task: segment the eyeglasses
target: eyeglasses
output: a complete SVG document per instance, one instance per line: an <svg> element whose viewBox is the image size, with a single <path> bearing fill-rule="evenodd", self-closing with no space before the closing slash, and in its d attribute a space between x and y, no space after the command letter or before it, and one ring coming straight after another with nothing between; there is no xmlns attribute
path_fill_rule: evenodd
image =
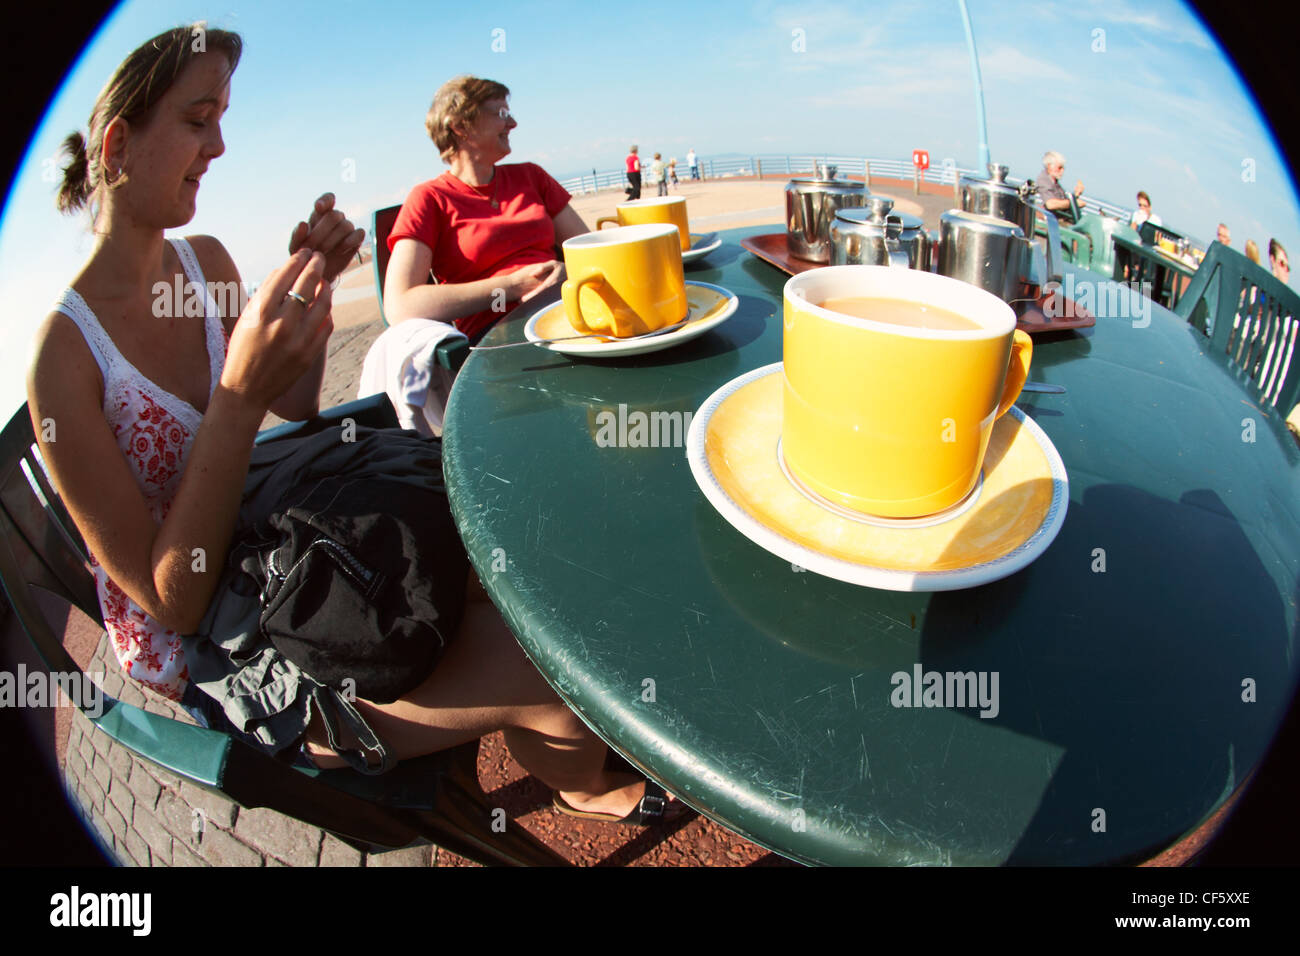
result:
<svg viewBox="0 0 1300 956"><path fill-rule="evenodd" d="M510 110L506 107L501 107L497 113L498 117L502 120L509 120L513 118Z"/></svg>

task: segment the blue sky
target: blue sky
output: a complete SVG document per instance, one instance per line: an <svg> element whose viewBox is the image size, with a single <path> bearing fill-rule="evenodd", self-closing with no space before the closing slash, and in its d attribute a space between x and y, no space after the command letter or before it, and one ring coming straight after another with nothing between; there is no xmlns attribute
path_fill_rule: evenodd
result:
<svg viewBox="0 0 1300 956"><path fill-rule="evenodd" d="M377 207L401 201L411 186L444 170L422 125L435 88L455 74L472 71L507 83L517 120L512 161L538 161L556 176L618 167L629 143L669 155L735 153L819 153L905 159L915 146L973 167L978 146L969 63L956 0L890 0L886 2L661 2L648 7L589 3L479 3L377 2L365 13L355 3L218 0L218 4L135 0L119 6L76 66L48 112L10 194L0 235L0 299L8 306L0 331L0 404L11 409L23 400L22 373L32 332L90 250L87 222L55 213L49 172L61 138L85 125L96 94L128 51L161 30L198 19L243 33L245 48L223 129L228 150L204 177L197 218L182 232L215 234L228 246L247 281L257 281L281 260L290 229L320 192L331 190L359 224ZM1066 184L1081 178L1090 194L1130 206L1137 188L1151 192L1154 208L1169 225L1208 239L1221 219L1230 224L1235 246L1276 236L1292 250L1300 248L1300 211L1284 164L1245 87L1196 17L1177 1L1072 3L968 0L981 61L992 157L1020 177L1036 176L1048 147L1067 155Z"/></svg>

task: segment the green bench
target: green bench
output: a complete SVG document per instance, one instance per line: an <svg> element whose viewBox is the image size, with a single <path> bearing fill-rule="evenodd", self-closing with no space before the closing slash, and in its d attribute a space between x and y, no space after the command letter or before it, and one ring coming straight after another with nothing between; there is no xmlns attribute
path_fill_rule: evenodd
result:
<svg viewBox="0 0 1300 956"><path fill-rule="evenodd" d="M1300 340L1300 294L1243 255L1216 241L1210 247L1174 311L1209 339L1210 349L1228 356L1232 364L1261 391L1263 399L1286 416L1300 399Z"/></svg>
<svg viewBox="0 0 1300 956"><path fill-rule="evenodd" d="M245 808L266 807L331 832L358 850L404 847L421 838L483 864L562 865L566 862L513 822L502 833L477 779L477 742L402 763L390 773L375 778L347 770L301 770L278 761L227 734L150 713L104 695L103 707L81 709L97 730L139 756L200 787L224 794ZM63 599L103 625L83 540L38 461L28 409L24 405L0 432L0 582L24 632L52 673L82 674L30 591L38 587ZM260 434L259 443L342 425L348 419L364 425L387 426L397 422L386 396L379 395L332 408L311 421L287 424Z"/></svg>

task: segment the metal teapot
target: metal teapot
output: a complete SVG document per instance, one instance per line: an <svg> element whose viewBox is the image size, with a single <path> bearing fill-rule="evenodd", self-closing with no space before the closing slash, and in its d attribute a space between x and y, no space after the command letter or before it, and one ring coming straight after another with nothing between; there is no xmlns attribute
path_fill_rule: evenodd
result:
<svg viewBox="0 0 1300 956"><path fill-rule="evenodd" d="M1022 281L1032 284L1032 243L1035 235L1036 214L1040 212L1044 215L1048 234L1045 241L1046 275L1043 284L1061 281L1060 242L1057 217L1044 206L1033 180L1027 180L1018 188L1005 181L1009 170L1006 165L989 163L990 176L987 180L964 176L960 179L960 195L962 211L1003 219L1019 227L1023 235L1018 272Z"/></svg>
<svg viewBox="0 0 1300 956"><path fill-rule="evenodd" d="M831 227L831 265L855 264L888 265L925 270L930 268L930 242L919 218L905 213L893 212L894 200L879 196L870 196L865 208L847 208L839 210Z"/></svg>
<svg viewBox="0 0 1300 956"><path fill-rule="evenodd" d="M786 185L785 196L788 252L794 257L829 264L831 254L830 231L831 224L840 208L862 207L870 194L864 183L834 178L795 178Z"/></svg>

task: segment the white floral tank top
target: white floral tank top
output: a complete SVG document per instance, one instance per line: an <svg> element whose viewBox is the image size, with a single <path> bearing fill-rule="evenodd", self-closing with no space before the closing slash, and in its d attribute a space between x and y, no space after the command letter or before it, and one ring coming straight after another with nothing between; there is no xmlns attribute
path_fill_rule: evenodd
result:
<svg viewBox="0 0 1300 956"><path fill-rule="evenodd" d="M103 411L121 450L131 467L155 521L161 526L177 491L184 465L203 416L192 405L157 386L123 357L83 298L69 287L54 306L77 324L100 368L104 382ZM112 581L92 553L90 557L106 629L125 674L150 689L175 701L180 699L188 679L179 634L155 621ZM185 240L169 240L180 260L190 284L184 291L202 296L210 377L209 396L218 384L226 357L227 336L194 252Z"/></svg>

